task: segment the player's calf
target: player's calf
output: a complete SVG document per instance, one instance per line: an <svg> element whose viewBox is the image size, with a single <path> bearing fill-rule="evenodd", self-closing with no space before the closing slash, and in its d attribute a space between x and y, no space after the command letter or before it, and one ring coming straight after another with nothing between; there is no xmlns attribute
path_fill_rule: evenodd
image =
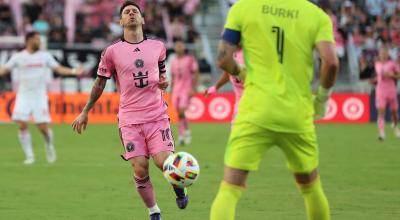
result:
<svg viewBox="0 0 400 220"><path fill-rule="evenodd" d="M26 158L24 162L22 162L26 165L30 165L34 163L35 162L32 144L31 134L27 128L27 124L24 129L20 129L18 133L18 137ZM21 126L19 127L21 128Z"/></svg>
<svg viewBox="0 0 400 220"><path fill-rule="evenodd" d="M56 160L56 153L55 148L53 142L53 134L52 130L47 128L45 132L42 132L44 136L45 140L45 144L46 156L48 163L54 163Z"/></svg>
<svg viewBox="0 0 400 220"><path fill-rule="evenodd" d="M138 192L138 193L149 210L149 214L160 213L160 209L158 207L156 202L154 189L149 176L143 178L137 177L135 175L134 179L135 185Z"/></svg>
<svg viewBox="0 0 400 220"><path fill-rule="evenodd" d="M149 214L152 220L152 215L156 217L158 216L153 214L161 212L156 202L155 192L152 184L150 180L148 169L149 164L148 163L148 159L144 156L139 156L130 159L131 164L133 168L135 176L134 177L134 182L136 189L142 200L148 209L149 210Z"/></svg>
<svg viewBox="0 0 400 220"><path fill-rule="evenodd" d="M295 174L295 178L299 188L299 190L303 196L305 203L308 219L329 220L330 218L330 210L328 201L323 191L317 170L315 168L311 173L305 174Z"/></svg>
<svg viewBox="0 0 400 220"><path fill-rule="evenodd" d="M180 146L186 145L190 144L191 140L191 137L190 132L188 129L188 123L184 112L186 111L183 109L179 109L178 112L179 121L178 122L178 134L179 132L178 138L178 142Z"/></svg>

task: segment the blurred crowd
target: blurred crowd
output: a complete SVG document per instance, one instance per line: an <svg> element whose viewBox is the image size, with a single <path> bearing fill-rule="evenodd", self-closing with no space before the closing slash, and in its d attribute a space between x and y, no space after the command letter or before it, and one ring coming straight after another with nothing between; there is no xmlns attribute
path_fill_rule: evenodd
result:
<svg viewBox="0 0 400 220"><path fill-rule="evenodd" d="M193 43L199 35L194 27L192 18L200 2L199 0L139 0L137 2L141 8L145 18L145 33L149 36L164 39L168 41L172 41L179 38L189 43ZM115 7L116 1L98 0L87 0L79 8L77 12L75 42L82 42L87 43L97 39L98 40L103 39L107 41L112 41L121 36L122 30L119 24L119 9ZM119 1L117 4L120 4L124 1Z"/></svg>
<svg viewBox="0 0 400 220"><path fill-rule="evenodd" d="M360 79L368 79L374 77L374 62L377 56L379 47L383 44L387 45L390 49L390 57L394 60L400 61L400 0L345 0L317 0L313 1L318 4L330 15L334 25L334 31L338 54L343 59L347 58L346 49L350 44L355 50L355 55L359 65Z"/></svg>
<svg viewBox="0 0 400 220"><path fill-rule="evenodd" d="M43 36L47 36L47 44L52 49L61 49L73 46L76 50L77 56L58 57L61 63L70 66L83 65L87 71L88 79L63 79L62 86L58 78L52 81L54 89L49 90L58 91L62 87L64 91L76 91L77 83L91 84L96 72L96 62L94 62L93 54L97 57L96 51L100 52L107 45L121 37L123 29L119 24L119 6L126 0L0 0L0 36L22 36L26 33L34 30L40 32ZM145 19L144 31L147 37L160 39L166 42L169 54L173 54L173 48L175 40L182 40L186 43L188 48L198 59L200 70L203 76L210 75L211 67L205 58L200 45L199 35L193 23L194 16L199 10L201 0L134 0L140 7ZM8 76L6 79L0 78L0 84L8 83L12 80ZM80 85L81 92L83 87L89 87ZM168 61L174 56L169 56ZM0 46L4 46L1 41ZM10 44L12 49L14 44ZM1 86L3 88L11 86ZM111 86L110 91L114 90Z"/></svg>
<svg viewBox="0 0 400 220"><path fill-rule="evenodd" d="M42 0L26 1L0 0L0 35L7 36L7 35L12 36L19 34L23 35L23 34L33 30L36 30L43 34L47 34L51 41L58 42L66 42L66 28L63 21L64 7L64 0Z"/></svg>
<svg viewBox="0 0 400 220"><path fill-rule="evenodd" d="M11 36L22 35L28 31L35 30L46 35L49 43L86 43L106 45L120 37L123 29L119 26L119 16L118 6L125 0L0 0L0 36ZM351 66L354 70L354 66L348 65L349 56L352 56L357 63L357 70L360 74L360 80L374 78L374 62L377 56L378 47L383 44L389 45L391 58L400 62L400 0L312 0L330 15L334 25L334 33L338 55L341 59L343 66ZM169 47L173 48L173 42L177 39L182 39L186 42L196 46L200 36L193 23L193 15L201 9L199 0L136 0L143 12L146 24L145 31L147 36L164 39ZM234 4L237 0L226 0L228 5ZM205 3L210 1L202 0L202 8ZM349 53L350 46L354 53ZM347 69L343 72L348 73Z"/></svg>
<svg viewBox="0 0 400 220"><path fill-rule="evenodd" d="M101 41L110 42L121 36L122 29L119 25L119 8L115 6L119 6L124 0L79 0L75 1L67 0L0 0L0 35L4 36L7 35L13 36L18 34L22 35L28 31L35 30L47 35L49 43L62 43L66 42L85 43L91 43ZM164 39L171 42L177 39L182 39L186 42L191 43L195 42L198 37L198 34L193 24L193 16L199 6L200 0L137 0L145 17L145 31L148 36Z"/></svg>

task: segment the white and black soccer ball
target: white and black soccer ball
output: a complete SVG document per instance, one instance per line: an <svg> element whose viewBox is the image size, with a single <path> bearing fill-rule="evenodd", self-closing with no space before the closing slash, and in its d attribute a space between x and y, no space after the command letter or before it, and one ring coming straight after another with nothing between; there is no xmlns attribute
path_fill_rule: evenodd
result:
<svg viewBox="0 0 400 220"><path fill-rule="evenodd" d="M184 152L176 152L178 153L171 154L165 161L163 165L163 172L164 176L167 180L171 184L182 188L187 187L195 183L199 176L200 170L199 164L195 158L191 154Z"/></svg>

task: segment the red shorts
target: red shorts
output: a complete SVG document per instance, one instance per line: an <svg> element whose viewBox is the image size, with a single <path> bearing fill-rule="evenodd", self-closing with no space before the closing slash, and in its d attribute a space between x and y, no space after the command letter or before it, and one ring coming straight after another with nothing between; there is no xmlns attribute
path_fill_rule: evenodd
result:
<svg viewBox="0 0 400 220"><path fill-rule="evenodd" d="M139 156L144 156L148 157L156 155L160 152L167 151L174 152L174 141L172 136L172 132L170 127L170 123L168 119L164 119L159 121L142 124L136 124L124 126L119 129L121 140L123 144L125 152L122 156L125 160L129 160L131 158Z"/></svg>

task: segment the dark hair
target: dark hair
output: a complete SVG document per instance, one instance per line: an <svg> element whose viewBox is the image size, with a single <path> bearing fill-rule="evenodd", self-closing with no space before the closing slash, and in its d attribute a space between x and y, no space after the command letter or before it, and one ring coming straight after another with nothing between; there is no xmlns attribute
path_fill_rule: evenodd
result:
<svg viewBox="0 0 400 220"><path fill-rule="evenodd" d="M121 16L124 9L126 7L131 5L137 8L138 8L139 11L142 16L142 12L138 4L135 2L131 0L129 0L125 1L121 6L120 11L120 16Z"/></svg>
<svg viewBox="0 0 400 220"><path fill-rule="evenodd" d="M181 37L174 37L173 39L173 43L175 43L180 42L185 43L184 39Z"/></svg>
<svg viewBox="0 0 400 220"><path fill-rule="evenodd" d="M26 42L30 39L34 37L34 36L39 34L39 32L35 31L31 31L27 33L26 32L25 38L25 42Z"/></svg>

